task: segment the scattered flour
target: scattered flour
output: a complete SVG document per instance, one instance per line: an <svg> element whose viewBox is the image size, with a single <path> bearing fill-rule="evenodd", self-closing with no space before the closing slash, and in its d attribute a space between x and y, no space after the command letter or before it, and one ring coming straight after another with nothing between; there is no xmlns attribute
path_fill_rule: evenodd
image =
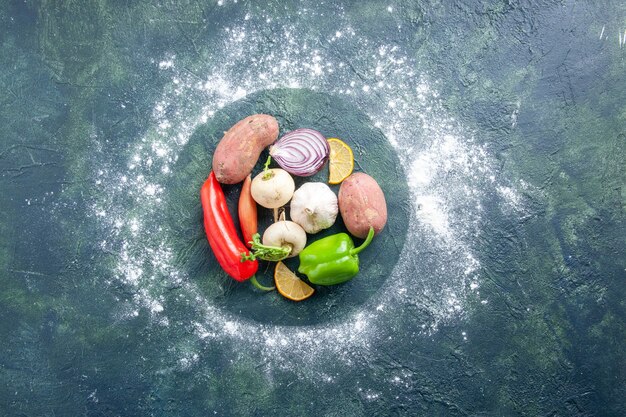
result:
<svg viewBox="0 0 626 417"><path fill-rule="evenodd" d="M501 179L487 148L443 110L437 89L438 81L419 73L419 65L408 58L399 47L359 34L339 8L335 13L336 31L329 39L312 39L298 30L302 23L318 16L314 10L299 10L295 16L279 18L249 13L236 25L223 29L221 43L212 48L215 54L200 68L184 68L173 54L152 62L172 80L154 106L151 129L133 143L126 168L120 171L105 162L96 179L107 186L111 193L92 203L92 213L101 225L106 238L100 246L117 258L115 273L119 282L133 290L135 306L123 306L129 320L146 311L158 325L169 325L166 297L168 289L176 285L181 295L176 302L189 304L198 311L198 321L184 324L193 330L189 345L233 340L234 354L244 357L257 350L275 368L292 368L292 361L304 362L301 373L329 383L334 377L318 362L329 357L351 364L354 349L369 346L373 341L397 338L391 325L416 309L428 313L419 327L424 334L435 331L440 324L464 316L468 299L480 299L480 262L475 253L476 238L485 212L482 203L487 195L499 194L501 204L519 210L524 206L514 186ZM390 278L396 285L383 288L368 305L342 322L302 328L251 323L222 310L204 297L201 290L173 266L174 254L164 238L157 244L147 244L144 235L161 236L164 232L158 216L162 208L163 184L172 173L172 167L196 127L210 119L217 110L256 91L286 86L307 88L346 97L363 110L396 148L407 173L413 208L405 249ZM197 352L185 350L179 360L180 369L188 369L198 362ZM428 255L418 262L410 254L428 247ZM267 24L274 30L273 37L282 41L275 44L267 42ZM373 401L380 395L375 392L363 392L365 399ZM399 374L391 381L402 385L408 376ZM236 7L221 1L217 5ZM129 200L133 204L117 204Z"/></svg>

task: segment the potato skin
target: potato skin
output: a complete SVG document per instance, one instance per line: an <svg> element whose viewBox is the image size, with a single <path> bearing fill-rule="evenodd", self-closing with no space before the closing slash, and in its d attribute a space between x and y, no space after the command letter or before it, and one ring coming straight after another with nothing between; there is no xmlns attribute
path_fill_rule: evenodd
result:
<svg viewBox="0 0 626 417"><path fill-rule="evenodd" d="M339 209L344 222L349 232L353 235L360 238L365 238L369 231L370 226L374 227L375 234L379 234L387 222L387 207L385 198L382 190L376 181L370 176L364 173L358 172L352 174L342 182L338 195L338 199Z"/></svg>
<svg viewBox="0 0 626 417"><path fill-rule="evenodd" d="M227 131L215 149L212 168L219 183L232 184L241 182L250 174L258 159L263 149L271 144L278 138L279 128L277 120L273 116L262 114L257 114L247 117L237 123Z"/></svg>

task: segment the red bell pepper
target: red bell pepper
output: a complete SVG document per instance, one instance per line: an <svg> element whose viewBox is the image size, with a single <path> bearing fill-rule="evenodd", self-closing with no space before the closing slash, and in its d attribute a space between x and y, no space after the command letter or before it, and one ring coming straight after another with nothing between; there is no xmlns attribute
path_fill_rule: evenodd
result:
<svg viewBox="0 0 626 417"><path fill-rule="evenodd" d="M204 226L209 244L218 262L225 272L235 280L240 282L250 279L252 284L263 290L271 290L275 288L261 286L256 279L255 274L258 269L258 261L242 260L242 255L250 254L248 250L238 237L234 223L228 209L224 193L213 172L211 172L201 189L200 193L204 216Z"/></svg>

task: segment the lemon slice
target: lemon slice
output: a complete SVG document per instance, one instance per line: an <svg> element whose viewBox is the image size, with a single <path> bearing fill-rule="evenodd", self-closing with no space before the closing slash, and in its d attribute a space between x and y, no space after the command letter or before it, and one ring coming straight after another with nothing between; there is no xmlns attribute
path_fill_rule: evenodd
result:
<svg viewBox="0 0 626 417"><path fill-rule="evenodd" d="M299 278L282 262L277 262L274 273L275 284L277 289L280 294L289 299L295 301L300 301L309 298L314 293L314 289Z"/></svg>
<svg viewBox="0 0 626 417"><path fill-rule="evenodd" d="M354 158L352 149L344 142L336 138L329 138L328 142L330 146L329 165L329 184L339 184L351 174L354 168Z"/></svg>

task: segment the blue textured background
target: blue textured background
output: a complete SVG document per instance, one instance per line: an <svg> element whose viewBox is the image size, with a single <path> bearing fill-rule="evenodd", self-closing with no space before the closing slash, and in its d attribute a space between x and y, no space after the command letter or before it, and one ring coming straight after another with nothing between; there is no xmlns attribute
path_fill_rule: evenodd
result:
<svg viewBox="0 0 626 417"><path fill-rule="evenodd" d="M487 144L503 176L523 179L534 191L521 192L526 209L523 216L508 216L485 203L489 222L472 244L481 261L479 289L489 304L469 303L464 314L424 333L419 325L429 320L428 310L405 304L390 316L388 330L395 338L372 338L371 343L351 344L341 360L328 355L320 366L316 359L282 362L257 357L254 347L218 335L194 346L193 367L180 367L181 342L192 333L193 309L176 306L178 287L165 288L170 326L158 326L146 308L131 318L120 318L120 306L135 299L137 290L115 282L117 252L104 249L90 203L108 192L95 175L106 163L109 170L125 168L132 143L149 130L154 104L172 81L157 65L168 53L191 72L203 62L210 68L225 26L244 21L246 13L297 21L300 33L320 43L335 31L332 11L324 18L298 19L298 10L325 11L324 3L228 1L221 7L212 1L150 2L111 0L77 1L6 1L0 7L0 415L5 416L407 415L486 416L490 415L619 416L626 407L626 127L625 47L621 41L626 25L626 5L617 1L365 1L343 2L344 20L369 38L401 47L420 70L438 80L442 108ZM365 73L357 59L368 52L368 45L347 43L356 75ZM318 368L334 369L329 382L309 376ZM268 29L265 44L279 46L283 40ZM259 310L258 321L272 323L271 309ZM341 322L336 308L326 303L328 317ZM290 102L278 96L276 108L292 109ZM224 301L206 288L206 297L223 306ZM121 199L115 203L128 208L132 202ZM180 191L164 189L165 196Z"/></svg>

